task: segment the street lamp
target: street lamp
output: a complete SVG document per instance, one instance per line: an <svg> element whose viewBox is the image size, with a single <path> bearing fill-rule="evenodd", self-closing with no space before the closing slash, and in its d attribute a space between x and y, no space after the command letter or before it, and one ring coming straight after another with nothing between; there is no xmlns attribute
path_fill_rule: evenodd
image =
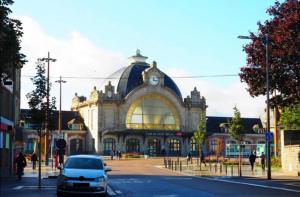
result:
<svg viewBox="0 0 300 197"><path fill-rule="evenodd" d="M49 110L49 96L50 86L49 82L50 68L50 61L53 62L54 62L57 60L53 58L50 58L50 52L48 52L48 57L44 58L38 58L38 61L45 62L43 61L47 62L47 99L46 116L46 125L45 146L45 158L46 156L45 162L46 160L45 165L48 166L48 144L49 126L49 121L50 117Z"/></svg>
<svg viewBox="0 0 300 197"><path fill-rule="evenodd" d="M267 107L267 117L266 132L270 132L270 114L269 97L269 51L268 46L269 42L268 38L268 34L264 34L266 35L263 38L263 43L265 44L266 52L266 85ZM267 140L267 169L268 167L267 175L267 179L270 180L271 180L271 161L270 156L271 158L270 149L270 140ZM240 39L252 39L248 36L243 36L241 35L237 37Z"/></svg>
<svg viewBox="0 0 300 197"><path fill-rule="evenodd" d="M62 78L60 75L60 80L55 81L55 82L60 83L60 99L59 114L59 133L61 136L61 110L62 96L62 83L66 83L66 81L62 80Z"/></svg>

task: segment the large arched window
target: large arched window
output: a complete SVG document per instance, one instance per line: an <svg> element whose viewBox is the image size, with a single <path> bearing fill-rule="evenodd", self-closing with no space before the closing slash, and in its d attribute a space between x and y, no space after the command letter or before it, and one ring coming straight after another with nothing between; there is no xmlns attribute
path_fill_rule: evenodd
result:
<svg viewBox="0 0 300 197"><path fill-rule="evenodd" d="M128 111L126 119L126 127L133 129L146 129L167 130L179 130L180 128L179 120L179 116L175 107L170 101L163 96L156 94L152 93L141 97L134 101L131 105Z"/></svg>

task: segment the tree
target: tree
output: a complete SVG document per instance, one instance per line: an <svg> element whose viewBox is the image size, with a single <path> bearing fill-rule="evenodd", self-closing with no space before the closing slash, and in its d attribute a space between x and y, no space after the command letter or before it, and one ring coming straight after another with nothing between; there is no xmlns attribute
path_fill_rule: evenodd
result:
<svg viewBox="0 0 300 197"><path fill-rule="evenodd" d="M24 54L20 53L21 45L20 47L21 40L20 40L23 34L22 29L21 22L18 20L9 18L8 16L12 11L7 7L15 3L11 0L0 0L0 66L0 82L8 78L13 78L13 74L15 69L20 68L26 62Z"/></svg>
<svg viewBox="0 0 300 197"><path fill-rule="evenodd" d="M286 0L282 3L276 1L274 6L270 7L267 11L271 18L263 23L258 22L258 32L256 33L250 32L251 42L243 47L243 48L247 55L246 66L241 68L240 78L242 82L246 82L248 86L247 89L251 96L266 95L266 50L264 42L267 34L268 36L268 43L270 74L270 92L278 91L280 95L273 96L270 100L271 106L286 106L300 100L300 20L300 0Z"/></svg>
<svg viewBox="0 0 300 197"><path fill-rule="evenodd" d="M200 118L199 122L198 129L195 133L194 131L193 138L194 140L198 146L199 156L200 160L200 164L201 166L202 158L202 146L205 141L206 135L205 131L206 127L205 124L206 120L205 113L203 112L201 113L200 114Z"/></svg>
<svg viewBox="0 0 300 197"><path fill-rule="evenodd" d="M232 138L236 140L238 142L239 150L239 176L241 176L241 148L242 134L241 136L242 128L243 128L241 122L241 116L240 112L236 106L232 109L234 110L234 115L230 122L229 128L229 132Z"/></svg>
<svg viewBox="0 0 300 197"><path fill-rule="evenodd" d="M34 83L35 89L26 95L30 109L31 123L34 124L37 131L39 135L40 140L39 141L39 187L41 187L41 152L42 148L41 147L42 135L41 130L45 128L46 124L47 104L46 100L47 94L47 90L46 86L47 84L47 80L45 76L45 67L39 61L36 66L36 72L37 70L36 76L35 76L30 80ZM50 115L51 114L51 110L55 110L55 97L52 97L52 101L49 107L50 111ZM46 134L46 140L48 140ZM51 122L51 119L48 121Z"/></svg>
<svg viewBox="0 0 300 197"><path fill-rule="evenodd" d="M296 103L294 104L284 108L282 113L281 116L280 120L281 124L286 128L284 129L300 129L300 103Z"/></svg>

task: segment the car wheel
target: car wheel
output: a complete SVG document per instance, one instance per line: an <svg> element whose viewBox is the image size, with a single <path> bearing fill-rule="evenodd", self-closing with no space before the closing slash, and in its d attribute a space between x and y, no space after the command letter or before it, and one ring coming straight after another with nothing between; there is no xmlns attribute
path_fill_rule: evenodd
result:
<svg viewBox="0 0 300 197"><path fill-rule="evenodd" d="M56 195L58 197L63 197L65 195L61 192L57 192Z"/></svg>

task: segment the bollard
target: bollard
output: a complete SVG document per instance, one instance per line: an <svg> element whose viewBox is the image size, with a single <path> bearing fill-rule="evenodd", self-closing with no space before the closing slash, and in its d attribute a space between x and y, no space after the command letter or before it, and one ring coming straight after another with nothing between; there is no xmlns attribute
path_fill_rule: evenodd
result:
<svg viewBox="0 0 300 197"><path fill-rule="evenodd" d="M231 176L233 176L233 165L231 165Z"/></svg>
<svg viewBox="0 0 300 197"><path fill-rule="evenodd" d="M174 166L172 165L174 165L173 160L171 162L172 170L174 170Z"/></svg>
<svg viewBox="0 0 300 197"><path fill-rule="evenodd" d="M222 174L222 164L220 162L220 174Z"/></svg>
<svg viewBox="0 0 300 197"><path fill-rule="evenodd" d="M167 167L166 162L166 158L164 158L164 165L166 169Z"/></svg>
<svg viewBox="0 0 300 197"><path fill-rule="evenodd" d="M200 172L202 170L201 168L201 164L202 164L200 161Z"/></svg>
<svg viewBox="0 0 300 197"><path fill-rule="evenodd" d="M180 160L180 171L182 171L182 162Z"/></svg>
<svg viewBox="0 0 300 197"><path fill-rule="evenodd" d="M210 172L211 170L211 163L210 161L209 166Z"/></svg>
<svg viewBox="0 0 300 197"><path fill-rule="evenodd" d="M188 159L186 161L187 163L187 167L188 165Z"/></svg>
<svg viewBox="0 0 300 197"><path fill-rule="evenodd" d="M215 163L215 174L217 171L217 163Z"/></svg>
<svg viewBox="0 0 300 197"><path fill-rule="evenodd" d="M179 165L179 157L177 157L177 162Z"/></svg>
<svg viewBox="0 0 300 197"><path fill-rule="evenodd" d="M225 164L225 171L227 177L227 164Z"/></svg>
<svg viewBox="0 0 300 197"><path fill-rule="evenodd" d="M177 167L177 161L175 161L175 170L176 172L178 168Z"/></svg>

